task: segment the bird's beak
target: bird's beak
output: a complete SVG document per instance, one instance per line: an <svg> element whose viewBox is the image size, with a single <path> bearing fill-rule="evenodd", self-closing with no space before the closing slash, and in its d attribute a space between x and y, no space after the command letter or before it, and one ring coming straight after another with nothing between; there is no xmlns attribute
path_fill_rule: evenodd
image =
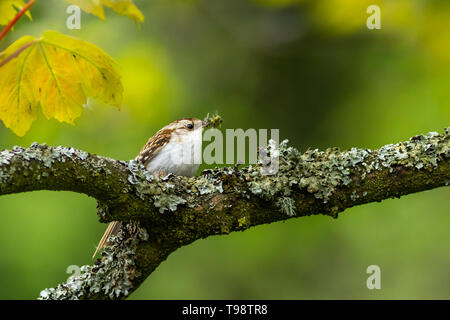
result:
<svg viewBox="0 0 450 320"><path fill-rule="evenodd" d="M202 121L201 127L204 128L208 126L209 125L209 121Z"/></svg>

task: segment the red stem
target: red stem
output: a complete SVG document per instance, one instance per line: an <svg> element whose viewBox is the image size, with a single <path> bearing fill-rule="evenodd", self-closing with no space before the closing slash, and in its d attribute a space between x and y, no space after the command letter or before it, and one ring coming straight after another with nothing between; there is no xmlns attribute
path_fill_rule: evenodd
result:
<svg viewBox="0 0 450 320"><path fill-rule="evenodd" d="M0 62L0 67L1 67L7 63L11 60L16 57L23 51L35 43L37 42L35 41L33 41L24 45L13 53L7 57L7 58Z"/></svg>
<svg viewBox="0 0 450 320"><path fill-rule="evenodd" d="M14 25L20 18L35 2L35 0L30 0L17 14L14 18L3 30L0 34L0 40L2 40L6 34Z"/></svg>

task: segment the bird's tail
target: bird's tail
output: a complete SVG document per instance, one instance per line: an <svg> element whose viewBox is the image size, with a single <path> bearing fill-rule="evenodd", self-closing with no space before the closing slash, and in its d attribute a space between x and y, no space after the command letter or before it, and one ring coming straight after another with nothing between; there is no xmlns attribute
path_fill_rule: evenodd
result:
<svg viewBox="0 0 450 320"><path fill-rule="evenodd" d="M121 227L122 223L119 221L112 221L108 226L97 247L93 256L92 257L93 260L97 254L107 243L109 237L112 236L116 235L119 231Z"/></svg>

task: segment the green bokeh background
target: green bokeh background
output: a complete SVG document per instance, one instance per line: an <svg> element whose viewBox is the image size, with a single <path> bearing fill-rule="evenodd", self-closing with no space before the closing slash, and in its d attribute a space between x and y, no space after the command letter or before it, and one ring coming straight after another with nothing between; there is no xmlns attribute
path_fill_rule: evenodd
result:
<svg viewBox="0 0 450 320"><path fill-rule="evenodd" d="M83 12L81 30L68 30L65 26L67 5L63 0L40 1L32 8L33 22L23 19L1 44L2 49L23 34L39 35L45 30L51 29L82 38L98 45L118 61L125 89L123 107L119 110L90 101L75 127L40 117L26 136L21 139L0 124L0 150L17 145L28 146L34 141L51 145L64 145L123 160L134 158L146 140L160 128L175 119L183 117L203 117L209 112L219 112L224 119L224 128L280 128L280 139L288 138L291 144L301 150L333 146L373 148L407 139L416 134L442 130L450 124L450 6L447 1L413 0L196 0L170 0L134 1L146 17L140 29L131 20L106 10L106 22ZM450 299L450 195L448 187L349 209L336 220L323 216L307 217L261 226L245 231L198 241L173 253L130 298L137 299L411 299ZM0 197L0 299L34 299L42 289L54 286L67 279L66 266L91 264L91 255L106 226L97 222L95 200L79 194L63 192L35 192ZM382 30L368 30L366 9L372 3L381 7ZM368 290L366 268L374 264L381 267L381 290Z"/></svg>

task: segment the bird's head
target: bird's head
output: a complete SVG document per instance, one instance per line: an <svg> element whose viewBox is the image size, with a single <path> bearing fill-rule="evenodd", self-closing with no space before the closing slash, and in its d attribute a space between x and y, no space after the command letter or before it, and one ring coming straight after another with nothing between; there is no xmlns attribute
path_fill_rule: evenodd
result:
<svg viewBox="0 0 450 320"><path fill-rule="evenodd" d="M164 128L163 129L175 130L178 133L187 133L192 132L199 129L203 129L207 124L207 123L199 119L195 118L184 118L182 119L176 120L171 123Z"/></svg>
<svg viewBox="0 0 450 320"><path fill-rule="evenodd" d="M206 127L207 123L199 119L195 118L185 118L176 120L171 123L159 131L166 133L165 134L170 136L170 142L180 143L188 145L194 143L201 143L203 129Z"/></svg>

